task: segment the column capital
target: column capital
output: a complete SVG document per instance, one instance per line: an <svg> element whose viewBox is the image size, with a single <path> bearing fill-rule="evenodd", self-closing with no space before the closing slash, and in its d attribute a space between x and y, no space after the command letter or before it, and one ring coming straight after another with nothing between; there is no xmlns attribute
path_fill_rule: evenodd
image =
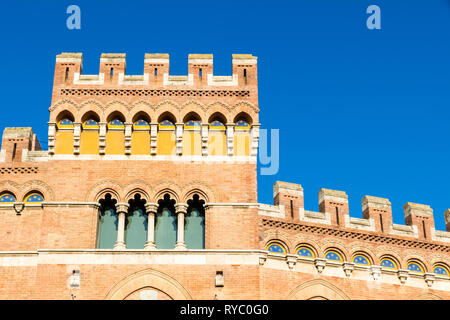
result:
<svg viewBox="0 0 450 320"><path fill-rule="evenodd" d="M174 205L175 209L175 210L178 215L178 213L182 213L186 214L187 212L187 208L188 208L187 204L182 203L178 203Z"/></svg>
<svg viewBox="0 0 450 320"><path fill-rule="evenodd" d="M145 205L145 209L147 214L151 213L156 214L158 209L158 205L155 203L148 203L146 204Z"/></svg>
<svg viewBox="0 0 450 320"><path fill-rule="evenodd" d="M120 214L121 213L126 213L128 212L129 204L123 203L118 203L116 206L116 213Z"/></svg>

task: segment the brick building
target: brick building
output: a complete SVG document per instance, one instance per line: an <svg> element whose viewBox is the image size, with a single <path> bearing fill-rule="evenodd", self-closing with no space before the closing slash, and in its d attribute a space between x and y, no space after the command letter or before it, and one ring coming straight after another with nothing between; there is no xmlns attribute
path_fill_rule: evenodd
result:
<svg viewBox="0 0 450 320"><path fill-rule="evenodd" d="M320 212L304 210L302 185L276 181L274 188L274 205L258 204L256 167L259 136L257 70L257 58L247 54L232 55L232 76L213 76L213 55L189 54L188 76L170 76L168 54L146 54L143 75L125 75L125 54L102 54L98 75L82 75L82 55L78 53L61 53L56 59L52 100L48 125L48 150L43 150L31 128L6 128L3 133L0 155L0 299L387 299L450 299L450 232L435 231L432 210L428 205L409 203L404 205L406 225L393 224L390 200L368 196L362 198L363 220L349 216L347 194L342 191L321 189L318 196ZM445 217L450 231L450 211L446 210Z"/></svg>

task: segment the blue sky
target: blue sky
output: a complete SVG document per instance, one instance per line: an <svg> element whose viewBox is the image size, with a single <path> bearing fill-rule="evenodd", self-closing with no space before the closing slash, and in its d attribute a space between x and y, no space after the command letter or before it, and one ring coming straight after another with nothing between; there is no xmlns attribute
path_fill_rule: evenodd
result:
<svg viewBox="0 0 450 320"><path fill-rule="evenodd" d="M251 53L258 56L260 121L263 128L280 128L280 170L276 176L258 176L259 202L272 203L272 185L277 180L301 183L304 189L306 210L318 211L318 190L322 187L346 191L349 196L351 217L361 217L361 198L367 194L391 199L395 223L404 224L403 205L408 201L432 205L437 229L445 230L443 212L450 207L449 132L450 108L450 0L409 1L385 0L245 1L115 1L111 0L83 1L42 0L2 1L0 24L2 38L0 87L3 105L3 116L0 120L0 128L7 126L32 126L46 146L48 113L50 103L55 57L59 52L84 52L83 73L97 74L101 52L127 52L127 74L142 74L144 53L159 52L171 54L171 74L186 74L188 53L213 53L215 75L231 75L231 53ZM67 30L66 25L66 8L73 3L81 7L81 30ZM381 9L381 30L368 30L366 26L366 7L376 3Z"/></svg>

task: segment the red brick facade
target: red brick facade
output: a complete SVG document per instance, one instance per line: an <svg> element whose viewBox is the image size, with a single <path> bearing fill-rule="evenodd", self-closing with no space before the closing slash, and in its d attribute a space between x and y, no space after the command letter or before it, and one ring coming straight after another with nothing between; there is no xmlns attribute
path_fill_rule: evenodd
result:
<svg viewBox="0 0 450 320"><path fill-rule="evenodd" d="M259 131L256 57L249 55L233 55L232 77L213 77L212 55L190 55L188 77L169 76L169 60L166 54L145 55L144 76L125 76L125 56L121 54L102 55L99 76L81 75L82 55L65 53L57 56L49 128L49 150L42 150L31 128L5 128L0 155L0 198L6 194L14 197L14 201L0 201L0 299L325 299L381 299L450 298L450 233L435 230L432 211L429 207L410 203L405 205L405 227L393 224L389 200L367 196L363 200L363 220L350 217L346 192L323 189L319 192L319 212L311 212L304 209L302 186L278 181L274 187L274 205L258 204L256 163ZM185 204L196 194L205 202L204 249L97 249L99 201L108 193L120 204L127 204L137 193L149 204L155 204L167 194L179 204ZM222 156L208 155L208 135L202 131L201 155L187 156L178 151L176 155L162 156L153 151L144 157L131 153L132 136L125 130L125 153L112 156L102 150L103 131L112 113L121 113L126 128L131 128L138 114L145 113L155 133L150 131L152 150L156 150L156 127L164 115L170 113L175 125L183 124L193 112L202 124L209 124L218 114L227 128L227 154ZM78 153L83 122L89 112L96 113L99 125L99 154L87 155ZM59 154L54 145L58 137L58 122L68 115L73 119L73 154ZM249 124L249 153L243 156L233 154L235 126L241 118ZM395 268L380 266L385 257L394 262ZM27 201L29 194L42 195L43 201ZM267 248L273 243L283 248L281 254ZM340 261L326 258L330 250L341 257ZM298 248L307 248L312 256L297 254ZM365 256L367 264L356 263L358 255ZM422 272L414 271L411 263L417 264ZM177 132L177 150L181 139Z"/></svg>

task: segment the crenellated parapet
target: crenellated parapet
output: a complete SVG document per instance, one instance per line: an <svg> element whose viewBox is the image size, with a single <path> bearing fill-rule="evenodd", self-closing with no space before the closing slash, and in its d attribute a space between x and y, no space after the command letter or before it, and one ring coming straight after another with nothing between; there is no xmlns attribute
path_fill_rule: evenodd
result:
<svg viewBox="0 0 450 320"><path fill-rule="evenodd" d="M122 97L129 100L132 96L144 97L185 98L231 98L251 101L257 105L257 57L250 54L232 54L232 76L217 76L213 74L213 54L190 54L188 60L188 75L170 75L170 60L168 54L156 53L145 53L143 75L126 75L126 54L120 53L102 53L100 60L99 73L94 75L87 75L82 73L83 57L82 53L60 53L56 58L52 104L64 98L77 98L113 96Z"/></svg>
<svg viewBox="0 0 450 320"><path fill-rule="evenodd" d="M102 53L100 60L99 73L95 75L82 74L83 53L60 53L56 58L52 103L50 110L48 135L49 155L58 159L127 159L131 156L152 159L156 156L193 156L201 158L207 156L219 156L228 159L233 156L256 157L259 137L259 115L257 85L257 57L249 54L233 54L232 59L232 76L216 76L213 72L213 54L190 54L188 60L188 75L171 75L169 54L157 53L146 53L144 60L144 70L142 75L126 75L126 53Z"/></svg>
<svg viewBox="0 0 450 320"><path fill-rule="evenodd" d="M450 244L450 208L444 213L447 232L436 230L434 224L433 211L430 206L408 202L404 205L405 225L393 224L391 203L388 199L365 195L362 200L363 219L351 217L349 213L348 195L343 191L322 188L318 193L319 203L319 212L304 210L303 191L302 185L278 181L274 185L274 206L266 205L260 205L259 214L262 217L272 218L280 222L314 225L319 227L336 229L349 234L360 231L380 237L389 237L420 241L441 242Z"/></svg>

